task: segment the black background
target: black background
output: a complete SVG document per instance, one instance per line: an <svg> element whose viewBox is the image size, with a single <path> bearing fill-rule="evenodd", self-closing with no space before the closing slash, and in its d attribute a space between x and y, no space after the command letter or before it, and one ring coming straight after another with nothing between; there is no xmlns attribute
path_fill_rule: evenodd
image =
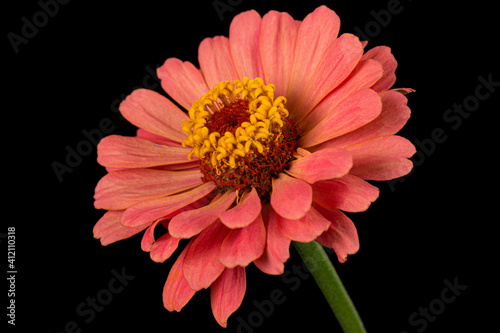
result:
<svg viewBox="0 0 500 333"><path fill-rule="evenodd" d="M200 291L180 313L171 313L163 308L161 295L173 258L162 264L154 263L140 248L141 235L104 247L92 237L92 227L104 212L93 209L93 189L106 170L96 164L96 147L59 180L52 167L54 161L64 164L68 146L74 149L86 139L82 132L98 128L101 120L108 117L114 127L110 134L133 135L136 129L120 117L113 106L143 82L149 74L146 68L154 69L171 56L197 63L197 47L204 37L227 35L231 19L240 12L254 8L262 15L272 9L289 12L296 19L302 19L319 5L325 4L336 11L342 20L341 34L371 26L369 48L379 45L390 45L399 63L396 87L413 87L417 92L408 96L413 116L400 134L415 142L428 142L415 159L415 171L391 188L387 182L379 182L380 196L367 212L349 215L357 224L361 245L360 251L341 264L331 257L369 332L455 332L471 326L476 333L495 326L494 305L498 288L496 276L497 190L498 161L495 150L500 86L454 129L443 118L445 112L475 95L479 75L499 83L496 8L478 1L441 3L401 0L402 10L383 24L376 23L374 14L386 9L389 1L309 1L297 3L286 1L241 1L219 17L211 1L151 2L94 2L72 1L64 5L15 53L7 37L9 31L21 35L24 16L30 20L42 9L36 1L25 1L3 12L4 94L3 175L6 193L3 202L3 235L11 225L16 227L16 329L31 327L40 332L62 332L74 322L82 332L141 331L176 332L181 331L236 332L312 331L342 332L313 280L292 270L302 262L293 248L285 269L289 272L288 279L263 274L252 265L247 270L248 287L242 307L230 317L228 329L221 328L212 317L208 290ZM93 317L77 313L77 308L107 288L114 270L134 277ZM432 319L411 323L408 317L431 304L439 309L439 300L446 285L444 279L468 287ZM282 291L284 302L275 306L268 316L258 315L255 303L266 301L274 289ZM431 149L430 139L437 128L447 137ZM2 308L6 306L8 285L4 283ZM242 320L255 326L243 329ZM6 252L6 239L2 237L2 249Z"/></svg>

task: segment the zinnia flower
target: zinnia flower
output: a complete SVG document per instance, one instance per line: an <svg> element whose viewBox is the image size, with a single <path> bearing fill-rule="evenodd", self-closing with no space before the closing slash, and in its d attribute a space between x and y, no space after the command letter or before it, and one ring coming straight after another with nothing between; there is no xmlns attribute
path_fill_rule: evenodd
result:
<svg viewBox="0 0 500 333"><path fill-rule="evenodd" d="M254 10L239 14L232 21L228 38L221 36L204 39L199 46L199 70L193 64L170 57L158 70L163 90L187 111L183 111L160 93L144 89L135 90L119 105L122 116L139 128L136 137L108 136L98 145L98 162L110 172L100 180L95 191L95 208L108 210L94 228L94 235L105 245L124 239L145 230L141 246L157 262L163 262L175 252L181 239L190 239L171 268L163 292L164 305L170 311L180 311L198 290L211 287L211 305L216 321L225 328L229 316L241 305L246 289L245 267L253 262L262 272L275 275L283 273L291 241L306 242L315 241L334 250L340 262L359 250L358 235L353 222L343 212L364 212L379 195L379 189L366 181L388 180L408 174L412 167L410 158L416 150L407 139L395 135L411 116L404 94L412 89L390 89L395 81L396 61L388 47L378 46L364 53L365 44L349 33L338 36L340 21L336 13L322 5L301 21L294 20L289 14L271 11L262 17ZM160 223L167 232L155 240L154 233Z"/></svg>

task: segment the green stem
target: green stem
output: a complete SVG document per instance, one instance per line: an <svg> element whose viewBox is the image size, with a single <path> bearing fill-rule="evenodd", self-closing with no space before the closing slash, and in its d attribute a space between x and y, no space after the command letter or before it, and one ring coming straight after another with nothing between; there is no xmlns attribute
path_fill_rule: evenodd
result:
<svg viewBox="0 0 500 333"><path fill-rule="evenodd" d="M314 241L309 243L304 243L294 242L294 245L313 276L315 280L329 304L345 333L367 333L357 311L336 271L326 253L321 245Z"/></svg>

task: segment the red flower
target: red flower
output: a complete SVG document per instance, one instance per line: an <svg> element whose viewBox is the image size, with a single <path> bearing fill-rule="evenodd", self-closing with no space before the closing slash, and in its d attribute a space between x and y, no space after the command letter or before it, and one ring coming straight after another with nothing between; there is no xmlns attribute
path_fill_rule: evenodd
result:
<svg viewBox="0 0 500 333"><path fill-rule="evenodd" d="M110 171L96 186L94 207L108 210L94 228L94 235L105 245L131 236L145 229L141 249L150 252L153 261L164 262L177 249L180 239L191 239L172 267L163 292L164 306L171 311L180 311L198 290L211 287L212 312L219 324L225 327L228 318L241 304L246 288L245 267L253 263L267 274L282 274L291 241L306 242L316 241L334 250L341 262L360 248L354 223L343 212L360 212L366 210L380 192L366 180L387 180L406 175L412 168L410 158L416 150L409 141L396 134L411 116L404 94L412 89L389 90L395 82L396 61L388 47L376 47L363 54L365 45L352 34L337 36L341 22L335 12L322 5L300 22L294 20L289 14L272 11L262 17L255 11L245 12L235 17L230 27L229 37L204 38L199 47L200 70L188 63L171 57L157 70L165 92L189 112L182 111L161 94L144 89L135 90L120 106L121 115L139 128L136 137L108 136L98 145L98 162ZM159 223L169 231L155 240L153 232Z"/></svg>

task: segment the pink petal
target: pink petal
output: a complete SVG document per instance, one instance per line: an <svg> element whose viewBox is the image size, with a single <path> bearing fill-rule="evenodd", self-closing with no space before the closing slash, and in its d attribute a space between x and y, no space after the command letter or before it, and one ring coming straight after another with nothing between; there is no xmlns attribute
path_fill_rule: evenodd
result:
<svg viewBox="0 0 500 333"><path fill-rule="evenodd" d="M246 289L246 283L245 268L241 267L235 267L234 269L226 268L217 280L211 285L211 305L214 317L222 327L226 327L228 318L232 313L238 309L242 302Z"/></svg>
<svg viewBox="0 0 500 333"><path fill-rule="evenodd" d="M123 211L107 211L98 221L94 226L93 230L94 238L99 239L103 235L103 231L119 222L122 215L123 215Z"/></svg>
<svg viewBox="0 0 500 333"><path fill-rule="evenodd" d="M353 167L350 173L351 174L367 180L388 180L400 177L409 173L413 166L412 162L408 159L417 151L412 143L406 139L399 136L392 135L383 137L375 138L347 148L353 155Z"/></svg>
<svg viewBox="0 0 500 333"><path fill-rule="evenodd" d="M177 248L179 243L180 239L172 237L169 233L163 235L153 244L151 248L150 255L152 260L159 263L163 262L170 257Z"/></svg>
<svg viewBox="0 0 500 333"><path fill-rule="evenodd" d="M179 240L172 239L172 237L167 233L160 237L155 244L155 239L154 234L156 226L161 222L161 223L165 229L168 229L168 225L170 221L168 216L157 220L151 224L145 232L142 239L141 244L141 249L146 252L150 252L151 258L155 261L161 262L167 259L172 253L177 248ZM204 202L205 197L171 214L170 215L182 212L185 210L196 209L201 206L209 202ZM154 251L151 249L154 248Z"/></svg>
<svg viewBox="0 0 500 333"><path fill-rule="evenodd" d="M297 34L294 59L289 85L286 97L288 97L287 108L291 113L298 112L297 106L300 99L305 96L304 88L315 74L316 69L321 61L326 52L336 39L340 28L340 20L336 13L325 6L320 6L306 17L301 23ZM301 119L300 115L297 119Z"/></svg>
<svg viewBox="0 0 500 333"><path fill-rule="evenodd" d="M168 95L169 95L183 107L187 110L191 107L193 103L209 90L203 77L198 69L191 63L187 61L183 62L176 58L168 58L162 66L157 69L158 76L161 80L162 87Z"/></svg>
<svg viewBox="0 0 500 333"><path fill-rule="evenodd" d="M417 91L411 88L395 88L390 90L391 91L397 92L403 95L404 95ZM385 92L386 91L382 92L385 93Z"/></svg>
<svg viewBox="0 0 500 333"><path fill-rule="evenodd" d="M209 226L190 242L189 249L184 260L183 268L185 277L190 287L195 290L199 290L203 288L207 288L217 279L224 269L224 265L219 262L219 257L221 245L230 230L218 221Z"/></svg>
<svg viewBox="0 0 500 333"><path fill-rule="evenodd" d="M200 43L198 51L198 58L201 70L209 88L213 87L220 82L227 80L231 81L236 79L240 79L232 58L231 56L228 38L221 36L217 36L212 38L206 38Z"/></svg>
<svg viewBox="0 0 500 333"><path fill-rule="evenodd" d="M326 52L324 57L319 63L313 75L309 81L305 81L299 84L302 86L301 93L297 98L297 103L292 104L292 106L286 105L292 110L294 119L299 120L306 116L320 101L345 80L354 69L362 56L363 50L358 38L350 34L343 34L333 42Z"/></svg>
<svg viewBox="0 0 500 333"><path fill-rule="evenodd" d="M283 274L284 270L284 262L286 262L290 256L289 249L291 241L290 238L285 237L280 231L278 226L277 215L269 204L264 207L262 214L267 232L266 248L262 256L254 261L255 265L266 274L277 275Z"/></svg>
<svg viewBox="0 0 500 333"><path fill-rule="evenodd" d="M277 214L283 217L296 220L302 218L307 212L310 209L312 201L312 190L310 185L304 181L299 179L293 178L283 173L281 173L277 179L272 178L272 183L271 204Z"/></svg>
<svg viewBox="0 0 500 333"><path fill-rule="evenodd" d="M317 208L320 213L331 222L330 227L321 235L315 240L322 245L333 249L337 255L339 262L345 262L349 254L355 254L359 249L359 242L357 230L353 222L344 214L338 210L328 210L318 206Z"/></svg>
<svg viewBox="0 0 500 333"><path fill-rule="evenodd" d="M315 126L325 118L331 110L332 110L347 96L359 90L371 87L383 74L382 64L374 60L368 59L369 60L360 61L348 77L343 81L341 85L336 88L332 91L313 108L309 114L299 122L301 128L305 133Z"/></svg>
<svg viewBox="0 0 500 333"><path fill-rule="evenodd" d="M272 83L276 86L275 96L287 96L287 92L290 76L292 72L293 61L297 31L296 24L292 17L287 13L282 13L275 11L270 11L262 18L259 40L260 54L266 83Z"/></svg>
<svg viewBox="0 0 500 333"><path fill-rule="evenodd" d="M119 108L122 115L132 124L147 131L175 141L180 142L186 138L186 134L182 131L181 124L184 120L188 120L189 118L186 113L182 112L178 107L165 97L154 91L145 89L136 89L121 103Z"/></svg>
<svg viewBox="0 0 500 333"><path fill-rule="evenodd" d="M158 170L173 171L186 170L195 169L193 168L199 169L199 161L195 156L192 161L184 163L175 164L167 165L163 165L151 167L151 169ZM123 170L125 169L117 169L119 170L114 170L116 171ZM108 172L110 172L109 169Z"/></svg>
<svg viewBox="0 0 500 333"><path fill-rule="evenodd" d="M312 207L303 218L296 220L292 220L286 219L280 216L277 217L279 230L286 237L294 241L302 242L306 243L314 240L326 230L330 227L330 222L325 218L313 207Z"/></svg>
<svg viewBox="0 0 500 333"><path fill-rule="evenodd" d="M110 135L101 140L97 147L97 162L103 166L114 168L144 168L156 166L176 164L189 162L187 155L191 148L184 148L170 147L156 144L146 140L135 137L126 137L118 135Z"/></svg>
<svg viewBox="0 0 500 333"><path fill-rule="evenodd" d="M145 232L141 241L141 249L146 252L150 252L152 245L155 241L154 235L154 231L157 225L161 222L162 222L162 219L159 219L154 222L150 224L148 228Z"/></svg>
<svg viewBox="0 0 500 333"><path fill-rule="evenodd" d="M226 267L231 268L238 266L246 267L254 260L260 257L264 251L266 243L266 230L261 215L259 215L249 226L242 228L232 229L224 240L221 246L221 251L219 257L220 262Z"/></svg>
<svg viewBox="0 0 500 333"><path fill-rule="evenodd" d="M169 225L169 233L176 238L190 238L199 233L204 229L217 220L221 214L229 208L236 198L236 191L226 191L226 193L215 198L210 204L200 208L181 213L172 218Z"/></svg>
<svg viewBox="0 0 500 333"><path fill-rule="evenodd" d="M126 170L126 168L116 168L106 167L105 169L108 173L116 171Z"/></svg>
<svg viewBox="0 0 500 333"><path fill-rule="evenodd" d="M110 210L114 210L125 209L138 202L158 197L162 197L186 190L202 184L202 175L199 170L175 171L167 171L147 169L129 169L109 173L102 178L96 186L94 198L95 199L94 206L98 209L102 208Z"/></svg>
<svg viewBox="0 0 500 333"><path fill-rule="evenodd" d="M253 187L250 192L245 192L242 196L238 204L232 208L222 213L219 217L222 223L224 223L228 227L232 229L246 227L251 223L257 218L261 211L261 202L256 190Z"/></svg>
<svg viewBox="0 0 500 333"><path fill-rule="evenodd" d="M263 78L263 73L259 50L259 38L261 18L259 14L254 10L250 10L239 14L234 17L231 23L229 33L229 40L231 55L238 73L239 78L248 77L251 79L258 77Z"/></svg>
<svg viewBox="0 0 500 333"><path fill-rule="evenodd" d="M189 301L194 295L196 291L190 288L185 278L184 279L183 266L185 256L189 247L189 244L179 256L171 269L163 289L163 304L168 311L180 311Z"/></svg>
<svg viewBox="0 0 500 333"><path fill-rule="evenodd" d="M378 94L370 89L362 89L350 95L345 99L334 109L330 111L320 123L304 135L299 141L300 147L307 147L315 145L350 132L368 123L374 119L380 114L382 107L382 103Z"/></svg>
<svg viewBox="0 0 500 333"><path fill-rule="evenodd" d="M347 175L341 178L317 182L313 186L313 201L330 210L339 209L349 212L359 212L364 211L368 208L370 204L378 198L379 191L378 188L355 176Z"/></svg>
<svg viewBox="0 0 500 333"><path fill-rule="evenodd" d="M356 130L341 136L332 139L313 148L313 150L322 149L329 147L335 147L344 148L378 137L392 135L399 131L406 123L410 116L411 112L407 105L407 98L397 91L388 91L379 94L382 102L382 110L379 116L372 121Z"/></svg>
<svg viewBox="0 0 500 333"><path fill-rule="evenodd" d="M302 21L300 20L294 20L295 24L295 26L297 30L297 32L300 27L302 23Z"/></svg>
<svg viewBox="0 0 500 333"><path fill-rule="evenodd" d="M141 225L134 227L126 227L120 224L120 219L123 214L123 210L119 211L110 211L106 212L96 224L93 229L94 238L100 239L102 245L105 246L117 241L125 239L130 237L134 235L147 228L148 226L147 224Z"/></svg>
<svg viewBox="0 0 500 333"><path fill-rule="evenodd" d="M189 191L178 194L160 198L152 199L140 202L128 208L122 216L121 223L126 226L136 226L152 222L158 219L166 216L196 201L209 194L215 187L214 183L210 182L202 185Z"/></svg>
<svg viewBox="0 0 500 333"><path fill-rule="evenodd" d="M138 128L136 132L136 135L138 138L145 139L154 143L167 146L174 147L182 147L182 144L178 142L168 139L162 136L151 133L143 129L139 128Z"/></svg>
<svg viewBox="0 0 500 333"><path fill-rule="evenodd" d="M163 220L169 220L176 216L177 215L184 212L197 209L207 205L211 202L216 195L217 194L213 191L208 194L209 195L204 196L201 198L188 205L174 211L163 217ZM165 223L162 224L165 225Z"/></svg>
<svg viewBox="0 0 500 333"><path fill-rule="evenodd" d="M371 88L378 92L383 92L388 90L393 86L396 81L396 75L393 73L384 81L376 84Z"/></svg>
<svg viewBox="0 0 500 333"><path fill-rule="evenodd" d="M395 58L391 52L390 48L386 46L378 46L373 48L368 51L363 55L362 60L373 59L377 61L382 64L383 68L383 74L381 78L372 86L372 89L378 92L389 89L395 81L395 71L397 67L397 62Z"/></svg>
<svg viewBox="0 0 500 333"><path fill-rule="evenodd" d="M301 179L311 184L315 183L316 181L341 177L348 173L352 165L352 159L350 154L348 151L341 149L331 149L324 149L295 160L290 163L290 167L286 172L296 178Z"/></svg>

